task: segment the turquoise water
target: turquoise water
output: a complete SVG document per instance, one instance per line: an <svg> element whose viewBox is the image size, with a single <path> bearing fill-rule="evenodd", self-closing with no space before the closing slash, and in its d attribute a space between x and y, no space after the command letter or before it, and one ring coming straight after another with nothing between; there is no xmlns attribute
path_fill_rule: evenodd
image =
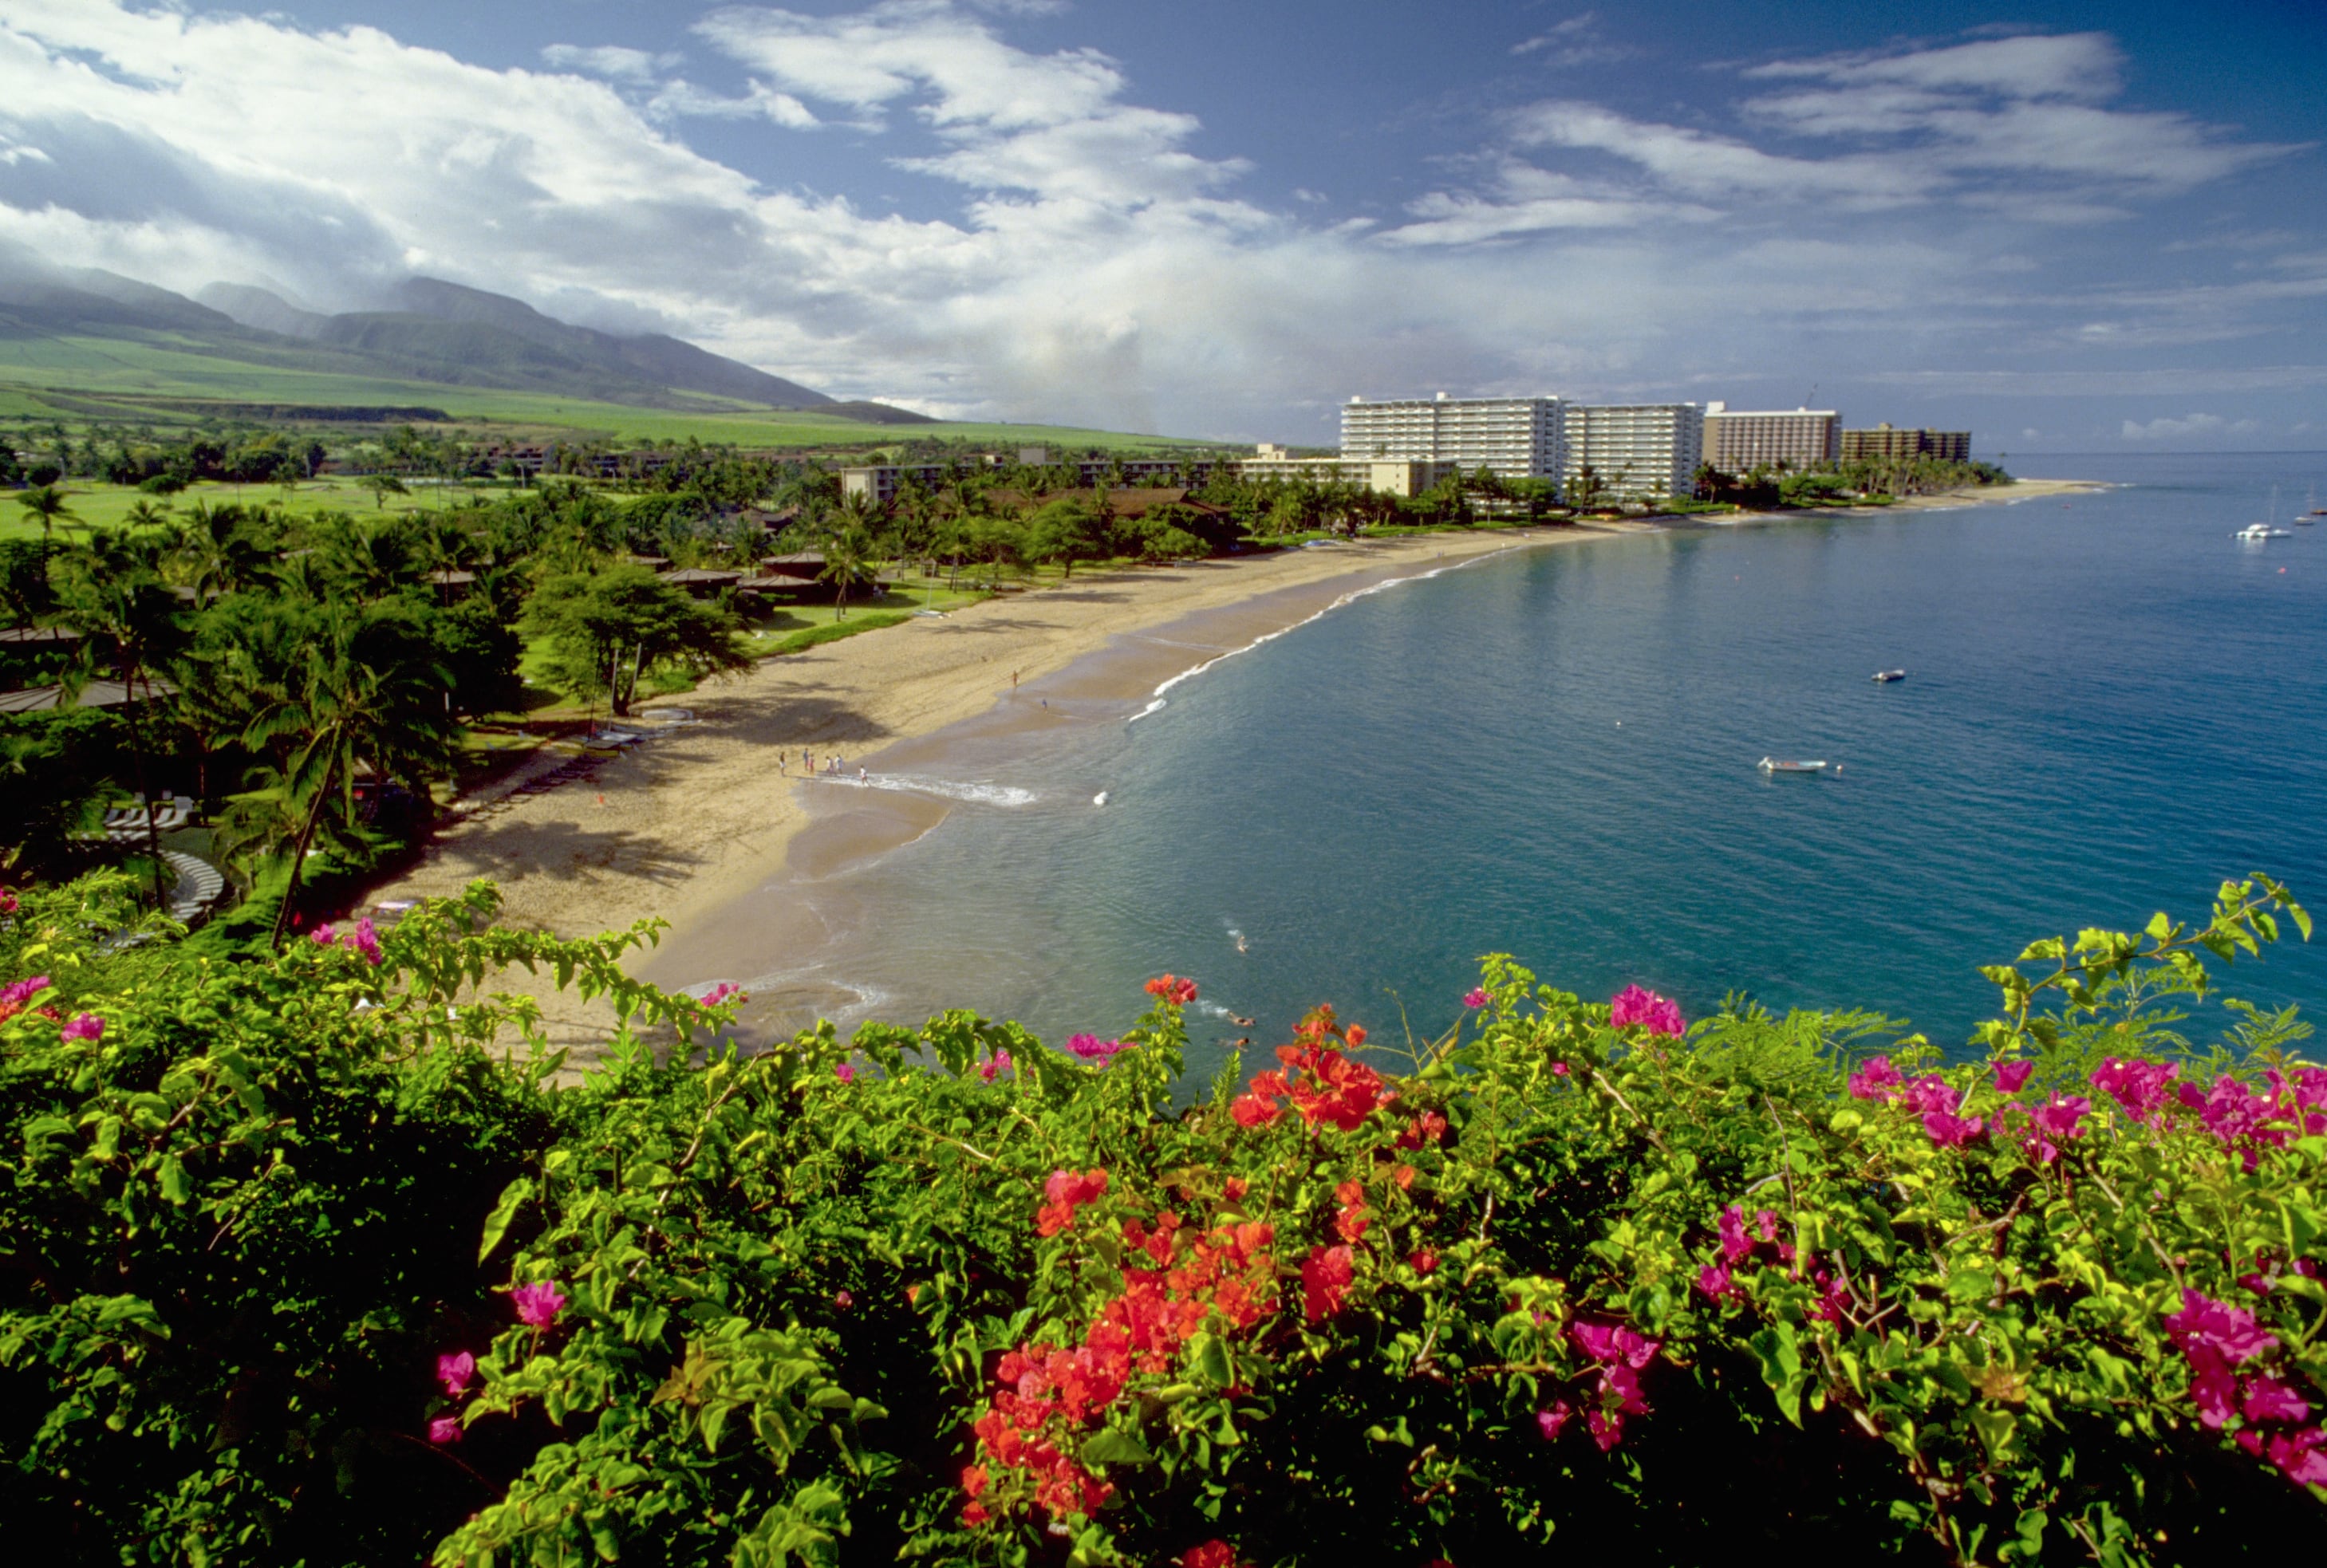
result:
<svg viewBox="0 0 2327 1568"><path fill-rule="evenodd" d="M1319 1000L1396 1037L1401 1000L1418 1032L1444 1028L1485 951L1509 950L1553 984L1602 996L1631 981L1677 997L1692 1016L1741 990L1772 1006L1875 1007L1957 1043L1994 1001L1972 966L2008 958L2027 939L2092 924L2135 929L2155 909L2201 914L2221 876L2266 869L2327 912L2327 527L2253 546L2229 538L2279 490L2282 524L2327 481L2327 455L2023 461L2021 472L2112 480L2126 487L2061 500L1741 527L1705 527L1507 555L1372 594L1172 688L1167 706L1130 725L1124 711L1084 710L1084 726L995 758L984 777L1037 795L1024 808L963 807L923 840L847 875L873 918L831 960L877 1014L909 1021L946 1003L1019 1018L1049 1039L1128 1023L1145 977L1167 969L1198 977L1208 1002L1257 1020L1248 1031L1211 1011L1197 1021L1207 1049L1245 1033L1266 1047ZM2232 991L2261 1002L2327 1002L2327 938L2238 966ZM1754 767L1764 754L1840 761L1837 779L1769 779ZM1910 677L1878 686L1869 674L1895 666Z"/></svg>

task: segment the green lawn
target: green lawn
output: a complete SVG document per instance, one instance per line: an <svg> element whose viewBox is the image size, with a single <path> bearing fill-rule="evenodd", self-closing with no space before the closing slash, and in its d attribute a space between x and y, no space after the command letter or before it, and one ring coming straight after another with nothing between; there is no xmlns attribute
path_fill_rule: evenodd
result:
<svg viewBox="0 0 2327 1568"><path fill-rule="evenodd" d="M195 483L171 496L148 495L133 487L71 480L63 485L73 520L57 525L60 539L79 538L87 526L118 526L125 523L132 508L141 501L181 518L197 503L279 506L297 517L332 509L369 517L381 512L372 494L353 479L334 476L304 481L292 488L268 484ZM511 488L500 482L439 487L419 481L408 496L388 496L386 511L433 511L451 505L464 492L489 496ZM16 493L0 490L0 538L39 537L38 522L14 501Z"/></svg>

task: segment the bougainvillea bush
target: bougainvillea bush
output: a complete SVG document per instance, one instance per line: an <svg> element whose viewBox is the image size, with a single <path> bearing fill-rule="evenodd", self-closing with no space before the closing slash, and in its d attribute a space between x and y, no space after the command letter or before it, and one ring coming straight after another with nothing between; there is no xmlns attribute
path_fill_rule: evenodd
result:
<svg viewBox="0 0 2327 1568"><path fill-rule="evenodd" d="M491 928L491 891L425 908L391 932L317 930L275 961L223 965L131 928L119 885L88 882L0 907L0 1531L60 1562L1332 1563L1495 1563L1564 1553L1693 1563L1785 1551L1943 1563L2280 1563L2327 1538L2327 1290L2321 1278L2327 1071L2301 1059L2307 1024L2216 996L2209 971L2309 920L2275 882L2227 883L2208 922L2039 943L1989 974L2004 1003L1964 1060L1868 1014L1771 1014L1740 1000L1700 1021L1642 989L1586 1001L1491 957L1441 1038L1387 1045L1322 1006L1272 1055L1184 1084L1182 1017L1198 982L1161 975L1135 1027L1059 1049L965 1013L840 1039L828 1026L747 1058L717 1044L736 999L671 997L625 979L617 962L650 930L570 944ZM491 994L510 963L612 998L628 1022L584 1075L535 1045L531 1003ZM2225 1026L2203 1047L2184 1037L2201 1010Z"/></svg>

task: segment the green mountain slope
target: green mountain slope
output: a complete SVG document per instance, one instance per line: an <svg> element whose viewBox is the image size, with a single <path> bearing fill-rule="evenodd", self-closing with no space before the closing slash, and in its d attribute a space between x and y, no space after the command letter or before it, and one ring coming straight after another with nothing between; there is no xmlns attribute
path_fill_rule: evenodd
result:
<svg viewBox="0 0 2327 1568"><path fill-rule="evenodd" d="M0 242L0 382L96 396L127 394L146 399L182 397L266 402L443 404L453 388L486 388L611 406L694 412L829 409L840 420L875 425L921 423L922 416L875 404L840 404L821 393L662 334L618 335L562 322L513 299L434 279L407 279L382 310L329 314L304 309L263 288L215 284L199 301L102 270L54 267L23 247Z"/></svg>

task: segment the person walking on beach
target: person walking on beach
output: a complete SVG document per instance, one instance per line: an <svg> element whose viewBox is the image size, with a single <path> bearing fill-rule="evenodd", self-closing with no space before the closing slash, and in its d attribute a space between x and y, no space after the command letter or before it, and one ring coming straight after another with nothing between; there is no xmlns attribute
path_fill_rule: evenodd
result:
<svg viewBox="0 0 2327 1568"><path fill-rule="evenodd" d="M867 770L861 764L858 770L858 781L862 786L869 781L869 776Z"/></svg>

